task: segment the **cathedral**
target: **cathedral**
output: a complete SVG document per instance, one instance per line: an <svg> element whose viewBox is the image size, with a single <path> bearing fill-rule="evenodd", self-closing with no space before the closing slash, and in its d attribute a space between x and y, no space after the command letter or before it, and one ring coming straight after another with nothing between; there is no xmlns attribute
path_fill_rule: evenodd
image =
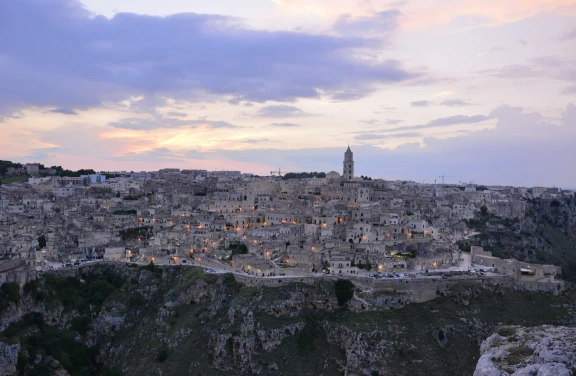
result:
<svg viewBox="0 0 576 376"><path fill-rule="evenodd" d="M342 179L347 180L353 180L354 178L354 166L353 153L350 148L349 145L344 155Z"/></svg>

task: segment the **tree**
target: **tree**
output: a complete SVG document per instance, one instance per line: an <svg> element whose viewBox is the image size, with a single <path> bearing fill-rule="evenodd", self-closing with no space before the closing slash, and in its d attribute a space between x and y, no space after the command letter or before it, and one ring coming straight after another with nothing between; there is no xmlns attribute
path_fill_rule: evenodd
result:
<svg viewBox="0 0 576 376"><path fill-rule="evenodd" d="M40 235L42 236L38 237L38 245L41 249L45 247L46 247L46 239L45 235Z"/></svg>
<svg viewBox="0 0 576 376"><path fill-rule="evenodd" d="M8 282L3 284L2 284L0 288L0 300L3 300L11 302L16 303L20 300L20 289L18 284L14 282Z"/></svg>
<svg viewBox="0 0 576 376"><path fill-rule="evenodd" d="M488 211L487 207L483 205L483 206L480 207L481 215L485 216L486 214L487 216Z"/></svg>
<svg viewBox="0 0 576 376"><path fill-rule="evenodd" d="M335 283L335 291L339 306L343 306L354 296L354 290L355 286L350 280L342 279L338 279Z"/></svg>

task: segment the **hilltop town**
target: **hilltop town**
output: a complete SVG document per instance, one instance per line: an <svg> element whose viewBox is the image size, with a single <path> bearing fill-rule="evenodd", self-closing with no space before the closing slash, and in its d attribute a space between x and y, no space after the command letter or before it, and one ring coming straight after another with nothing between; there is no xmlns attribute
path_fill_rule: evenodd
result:
<svg viewBox="0 0 576 376"><path fill-rule="evenodd" d="M0 257L6 261L0 262L0 282L19 279L24 269L39 272L55 268L76 267L87 263L113 261L141 264L192 265L202 266L209 272L228 272L265 280L295 277L317 277L332 276L381 280L416 280L428 278L504 278L539 289L538 284L549 286L560 283L560 267L497 257L489 250L473 244L477 233L472 225L478 216L488 216L513 222L527 216L527 201L537 198L550 200L574 196L574 192L542 187L527 188L468 185L424 184L405 181L389 181L355 176L353 152L348 146L342 164L342 173L333 171L302 178L296 174L260 176L233 171L184 170L168 168L153 172L135 172L93 173L77 176L59 176L56 169L34 164L7 167L6 176L27 173L27 181L0 185Z"/></svg>

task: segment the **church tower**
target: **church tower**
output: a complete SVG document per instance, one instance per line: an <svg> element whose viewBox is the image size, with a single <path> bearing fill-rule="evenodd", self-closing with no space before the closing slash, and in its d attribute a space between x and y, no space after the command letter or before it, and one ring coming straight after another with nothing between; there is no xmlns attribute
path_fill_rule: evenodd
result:
<svg viewBox="0 0 576 376"><path fill-rule="evenodd" d="M348 147L344 155L343 167L343 171L342 178L345 180L352 180L354 177L354 165L353 154L349 146Z"/></svg>

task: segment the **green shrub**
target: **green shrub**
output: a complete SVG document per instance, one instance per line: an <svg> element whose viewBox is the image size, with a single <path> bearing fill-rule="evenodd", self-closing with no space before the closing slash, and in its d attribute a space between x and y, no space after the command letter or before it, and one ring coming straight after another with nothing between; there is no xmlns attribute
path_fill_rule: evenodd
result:
<svg viewBox="0 0 576 376"><path fill-rule="evenodd" d="M299 334L297 341L297 347L300 352L309 352L315 350L314 344L314 340L318 337L318 322L313 318L307 318L306 323L303 329Z"/></svg>
<svg viewBox="0 0 576 376"><path fill-rule="evenodd" d="M532 355L534 351L530 348L526 346L519 346L521 347L517 347L510 350L508 355L506 359L508 363L508 364L513 365L519 364L519 363L523 362L526 358Z"/></svg>
<svg viewBox="0 0 576 376"><path fill-rule="evenodd" d="M497 330L497 333L501 336L505 337L509 337L515 334L516 332L516 328L512 327L502 327Z"/></svg>
<svg viewBox="0 0 576 376"><path fill-rule="evenodd" d="M17 303L20 299L20 290L19 285L15 282L8 282L1 285L0 290L2 294L1 298L6 300L10 302Z"/></svg>
<svg viewBox="0 0 576 376"><path fill-rule="evenodd" d="M354 284L350 280L342 279L338 279L335 283L335 291L339 306L343 306L354 296Z"/></svg>
<svg viewBox="0 0 576 376"><path fill-rule="evenodd" d="M80 334L84 335L89 329L91 321L91 317L86 315L82 316L78 316L74 318L71 320L71 324L72 328Z"/></svg>
<svg viewBox="0 0 576 376"><path fill-rule="evenodd" d="M131 295L128 301L128 305L133 308L137 308L138 307L146 304L148 302L147 301L142 295L138 293L133 293L135 294Z"/></svg>
<svg viewBox="0 0 576 376"><path fill-rule="evenodd" d="M155 361L158 362L162 363L163 362L167 359L170 353L168 348L162 347L164 348L160 348L156 357Z"/></svg>

